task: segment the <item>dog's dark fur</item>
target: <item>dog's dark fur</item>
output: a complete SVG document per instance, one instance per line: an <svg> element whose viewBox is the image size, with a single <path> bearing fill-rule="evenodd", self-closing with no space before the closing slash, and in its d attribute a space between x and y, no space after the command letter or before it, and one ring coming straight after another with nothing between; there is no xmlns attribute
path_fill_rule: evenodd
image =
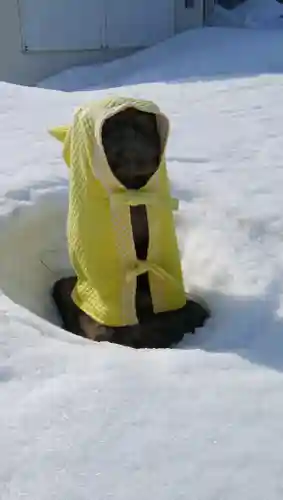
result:
<svg viewBox="0 0 283 500"><path fill-rule="evenodd" d="M164 348L169 347L179 342L187 332L194 333L195 329L202 326L209 316L209 312L196 302L189 300L185 306L180 310L154 314L149 284L148 274L145 273L137 278L136 303L137 316L140 323L134 326L116 327L109 327L98 323L83 312L75 305L71 298L71 294L76 282L76 277L63 278L55 283L52 292L52 296L62 320L65 329L75 334L97 341L107 341L137 348ZM102 142L109 165L116 178L128 189L139 189L145 185L158 168L161 156L161 143L155 115L139 111L133 108L129 108L108 119L102 127ZM138 260L146 260L149 242L149 232L146 205L130 207L133 236Z"/></svg>

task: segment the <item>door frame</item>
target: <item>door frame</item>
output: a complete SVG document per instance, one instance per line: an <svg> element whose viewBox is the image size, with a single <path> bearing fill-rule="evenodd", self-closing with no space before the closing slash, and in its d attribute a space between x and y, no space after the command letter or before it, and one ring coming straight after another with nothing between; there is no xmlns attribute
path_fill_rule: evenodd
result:
<svg viewBox="0 0 283 500"><path fill-rule="evenodd" d="M205 25L210 16L213 13L215 5L218 3L217 0L202 0L204 1L203 10L203 24Z"/></svg>
<svg viewBox="0 0 283 500"><path fill-rule="evenodd" d="M174 18L175 34L181 33L189 29L200 27L203 25L203 10L204 0L172 0L174 4ZM190 12L191 10L192 18Z"/></svg>
<svg viewBox="0 0 283 500"><path fill-rule="evenodd" d="M214 6L218 3L217 0L194 0L198 6L201 11L201 22L195 27L200 27L205 25L209 17L213 12ZM183 2L184 8L185 9L187 4L189 9L190 0L173 0L175 7L175 20L174 18L175 32L176 34L181 32L187 29L190 29L189 22L187 28L186 28L184 24L184 29L180 29L178 17L178 9Z"/></svg>

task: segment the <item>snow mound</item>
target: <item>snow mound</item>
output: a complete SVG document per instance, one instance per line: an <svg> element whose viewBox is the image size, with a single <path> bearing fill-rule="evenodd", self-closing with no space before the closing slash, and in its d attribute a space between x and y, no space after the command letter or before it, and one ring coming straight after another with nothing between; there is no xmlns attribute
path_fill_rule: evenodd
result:
<svg viewBox="0 0 283 500"><path fill-rule="evenodd" d="M217 80L270 73L283 73L283 64L281 51L283 36L283 32L259 30L255 31L211 27L197 30L191 30L149 49L137 53L126 58L105 64L70 68L39 83L37 87L67 91L74 91L88 89L104 89L129 85L137 85L147 83L162 83L175 84L188 82L201 82L211 80Z"/></svg>

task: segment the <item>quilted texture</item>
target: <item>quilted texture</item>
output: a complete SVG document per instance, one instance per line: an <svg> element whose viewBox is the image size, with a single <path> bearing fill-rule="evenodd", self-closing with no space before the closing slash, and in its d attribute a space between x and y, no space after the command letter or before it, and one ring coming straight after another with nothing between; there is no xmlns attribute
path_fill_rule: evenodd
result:
<svg viewBox="0 0 283 500"><path fill-rule="evenodd" d="M135 107L139 110L156 113L159 130L164 153L168 136L169 124L167 119L155 104L147 101L117 97L98 102L92 102L75 111L72 125L55 128L49 132L63 143L63 156L70 169L69 211L67 228L70 259L78 280L72 296L78 307L100 323L110 326L124 326L138 323L135 306L136 283L138 274L148 272L154 311L159 312L181 308L186 301L174 224L171 198L164 156L156 173L144 188L136 191L127 190L113 175L107 161L101 141L101 133L103 122L109 117L128 107ZM130 215L130 205L146 204L149 227L148 261L138 261L135 250Z"/></svg>

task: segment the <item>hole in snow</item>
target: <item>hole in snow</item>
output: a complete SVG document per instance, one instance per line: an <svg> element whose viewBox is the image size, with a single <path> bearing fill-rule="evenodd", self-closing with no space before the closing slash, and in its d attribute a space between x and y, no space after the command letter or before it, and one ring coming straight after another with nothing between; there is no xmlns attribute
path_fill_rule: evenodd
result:
<svg viewBox="0 0 283 500"><path fill-rule="evenodd" d="M50 296L50 291L53 283L60 277L72 274L67 252L66 231L67 199L67 188L57 187L50 191L35 192L34 196L24 201L17 201L14 196L6 199L8 206L9 202L15 203L13 211L0 219L0 278L1 288L6 295L16 303L53 323L58 325L59 321Z"/></svg>
<svg viewBox="0 0 283 500"><path fill-rule="evenodd" d="M64 276L69 276L73 274L68 255L66 233L66 224L68 204L68 186L53 185L44 190L18 190L7 194L5 206L12 210L7 213L0 213L0 285L2 290L12 301L53 324L60 326L61 322L52 301L50 293L52 286L56 280Z"/></svg>

